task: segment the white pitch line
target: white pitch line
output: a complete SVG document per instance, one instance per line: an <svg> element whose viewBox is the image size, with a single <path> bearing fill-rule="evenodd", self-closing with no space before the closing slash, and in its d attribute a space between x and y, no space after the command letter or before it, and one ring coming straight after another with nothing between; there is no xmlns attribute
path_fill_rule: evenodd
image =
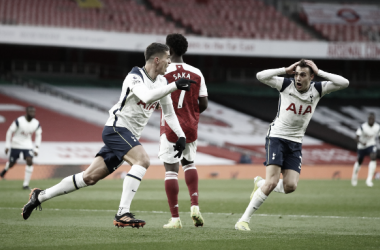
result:
<svg viewBox="0 0 380 250"><path fill-rule="evenodd" d="M365 219L380 220L380 217L359 217L337 216L324 216L302 215L290 215L282 214L284 215L276 214L254 214L254 216L269 217L283 217L304 218L312 218L333 219ZM48 208L43 210L60 211L69 211L90 212L115 212L118 210L106 210L84 209L65 209L52 208ZM133 211L133 213L149 213L164 214L169 213L171 212L161 211L143 211L135 210L137 211ZM240 215L243 213L218 213L206 212L202 212L202 214L219 215ZM5 207L0 207L0 210L20 210L23 208ZM178 213L185 214L190 213L188 212L180 212Z"/></svg>

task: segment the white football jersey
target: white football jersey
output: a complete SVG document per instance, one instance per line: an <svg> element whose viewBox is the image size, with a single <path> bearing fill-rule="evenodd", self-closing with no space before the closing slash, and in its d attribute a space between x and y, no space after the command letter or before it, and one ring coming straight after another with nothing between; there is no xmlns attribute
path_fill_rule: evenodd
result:
<svg viewBox="0 0 380 250"><path fill-rule="evenodd" d="M309 90L303 93L298 92L294 84L294 79L288 78L283 78L283 83L276 86L276 88L280 93L277 116L270 125L267 136L272 137L277 137L300 143L302 142L305 132L319 101L323 95L322 86L322 82L311 82Z"/></svg>
<svg viewBox="0 0 380 250"><path fill-rule="evenodd" d="M375 122L372 126L369 126L368 122L364 122L357 130L355 134L359 136L359 141L361 142L365 142L366 144L364 145L360 143L358 143L357 148L359 149L363 149L372 146L376 145L376 138L380 136L380 126L379 124Z"/></svg>
<svg viewBox="0 0 380 250"><path fill-rule="evenodd" d="M277 77L280 75L287 74L285 68L279 68L277 69L269 69L257 73L257 79L273 88L276 88L280 93L280 97L278 107L278 111L275 119L270 125L267 135L269 137L277 137L300 143L302 143L303 138L307 127L319 101L323 96L332 92L348 87L349 81L341 76L325 72L319 69L318 72L318 76L323 77L329 81L315 82L311 82L308 90L304 93L299 93L295 86L295 80L292 78Z"/></svg>
<svg viewBox="0 0 380 250"><path fill-rule="evenodd" d="M162 87L168 84L167 79L159 74L154 81L150 77L144 68L134 67L124 80L122 90L119 101L109 110L109 117L105 125L107 126L124 127L131 131L136 138L139 139L144 128L159 102L158 100L152 103L145 103L138 98L132 91L134 87L140 84L144 84L150 90Z"/></svg>
<svg viewBox="0 0 380 250"><path fill-rule="evenodd" d="M25 116L20 116L12 123L8 130L6 138L6 148L27 149L33 149L32 136L33 133L36 133L35 144L39 147L41 142L41 138L42 130L38 120L34 118L29 122L26 120ZM12 135L13 132L13 137Z"/></svg>

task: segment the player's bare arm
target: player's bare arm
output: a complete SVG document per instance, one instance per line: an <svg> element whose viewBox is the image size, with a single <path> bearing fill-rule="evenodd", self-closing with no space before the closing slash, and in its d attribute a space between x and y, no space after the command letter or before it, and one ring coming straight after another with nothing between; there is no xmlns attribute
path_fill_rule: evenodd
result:
<svg viewBox="0 0 380 250"><path fill-rule="evenodd" d="M208 105L208 97L199 97L198 99L199 109L199 113L201 113L205 111L207 109Z"/></svg>

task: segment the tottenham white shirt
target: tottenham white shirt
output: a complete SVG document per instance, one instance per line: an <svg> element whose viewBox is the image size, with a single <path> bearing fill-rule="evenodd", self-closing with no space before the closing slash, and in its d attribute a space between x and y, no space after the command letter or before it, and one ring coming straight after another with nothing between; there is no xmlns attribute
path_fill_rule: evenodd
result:
<svg viewBox="0 0 380 250"><path fill-rule="evenodd" d="M41 139L42 129L40 125L38 120L34 118L28 122L24 116L20 116L12 123L7 132L6 137L6 143L5 148L28 149L33 149L32 136L35 132L35 145L39 147L41 143Z"/></svg>
<svg viewBox="0 0 380 250"><path fill-rule="evenodd" d="M136 138L139 139L143 130L159 102L165 115L165 119L169 125L177 135L179 137L185 137L185 136L180 126L172 105L172 101L169 94L177 89L175 82L169 84L164 76L158 75L156 79L151 79L145 69L145 68L134 67L124 80L122 90L119 101L109 110L109 117L105 125L107 126L124 127L131 131Z"/></svg>
<svg viewBox="0 0 380 250"><path fill-rule="evenodd" d="M260 71L257 75L257 79L273 88L276 88L280 93L278 108L278 112L275 119L270 125L267 135L269 137L277 137L300 143L302 143L303 138L307 127L319 101L324 95L347 87L349 83L348 80L338 75L328 73L318 69L318 75L330 81L315 82L311 82L310 87L305 93L300 93L296 88L294 78L288 78L278 77L276 76L286 74L285 68Z"/></svg>
<svg viewBox="0 0 380 250"><path fill-rule="evenodd" d="M359 136L359 141L362 142L357 144L357 148L359 149L363 149L371 146L375 146L376 144L376 138L379 137L380 137L380 126L379 124L375 122L372 126L369 126L368 122L364 122L357 130L355 134ZM365 145L361 144L364 143L366 143Z"/></svg>

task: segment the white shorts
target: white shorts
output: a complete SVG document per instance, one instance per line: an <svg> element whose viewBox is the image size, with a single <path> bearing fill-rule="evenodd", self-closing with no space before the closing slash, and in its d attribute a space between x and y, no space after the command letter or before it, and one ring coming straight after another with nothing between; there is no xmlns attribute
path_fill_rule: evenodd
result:
<svg viewBox="0 0 380 250"><path fill-rule="evenodd" d="M186 143L186 147L184 151L182 152L182 156L179 158L174 158L174 156L179 152L174 150L174 147L175 143L169 142L167 139L166 134L162 134L160 140L160 147L159 151L158 156L160 160L166 163L173 164L178 162L184 158L188 161L193 162L195 159L197 147L197 140L191 143Z"/></svg>

